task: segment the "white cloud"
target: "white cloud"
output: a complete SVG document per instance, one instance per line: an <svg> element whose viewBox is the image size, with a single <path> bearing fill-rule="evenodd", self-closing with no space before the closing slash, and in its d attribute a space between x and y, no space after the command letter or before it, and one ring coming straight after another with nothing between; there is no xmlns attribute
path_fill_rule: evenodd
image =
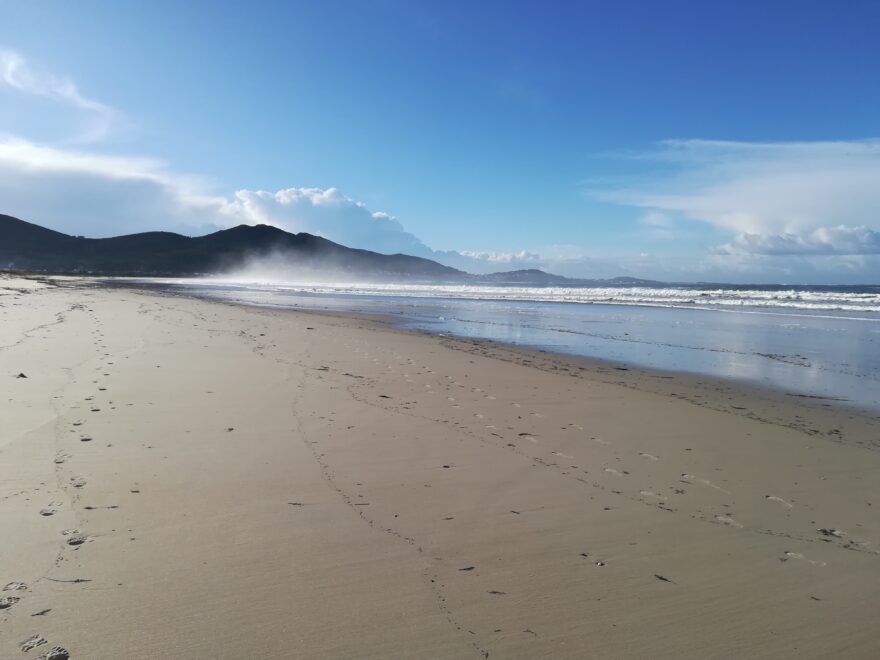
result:
<svg viewBox="0 0 880 660"><path fill-rule="evenodd" d="M371 212L364 204L342 194L335 188L290 188L274 192L241 190L235 193L235 199L226 211L237 216L242 222L270 224L292 232L305 232L319 235L343 244L384 253L404 253L419 256L433 256L432 251L415 236L405 231L401 224L392 216L384 212Z"/></svg>
<svg viewBox="0 0 880 660"><path fill-rule="evenodd" d="M863 226L859 227L848 227L841 225L835 227L822 227L809 232L798 234L789 233L772 235L743 233L737 236L729 243L714 249L717 254L801 255L863 255L880 254L880 233Z"/></svg>
<svg viewBox="0 0 880 660"><path fill-rule="evenodd" d="M724 249L741 251L756 250L763 254L870 254L876 249L872 240L853 238L865 232L876 232L880 225L880 140L840 142L753 143L695 140L678 140L662 142L657 150L635 156L640 159L661 164L663 172L634 187L594 191L602 199L649 210L642 223L662 228L660 218L684 219L706 223L734 235L733 242Z"/></svg>
<svg viewBox="0 0 880 660"><path fill-rule="evenodd" d="M85 143L105 138L113 127L121 122L122 114L110 106L83 95L71 79L40 70L30 65L24 56L14 50L0 49L0 87L22 94L44 98L73 108L85 117L85 126L74 139Z"/></svg>
<svg viewBox="0 0 880 660"><path fill-rule="evenodd" d="M541 258L539 254L523 250L516 252L476 251L460 251L461 255L477 260L489 262L495 264L513 264L524 265L529 264L533 265L541 262Z"/></svg>
<svg viewBox="0 0 880 660"><path fill-rule="evenodd" d="M18 139L0 139L0 196L2 212L64 232L98 237L160 229L192 232L227 225L229 200L207 193L197 178L176 175L155 159L101 155L38 145Z"/></svg>

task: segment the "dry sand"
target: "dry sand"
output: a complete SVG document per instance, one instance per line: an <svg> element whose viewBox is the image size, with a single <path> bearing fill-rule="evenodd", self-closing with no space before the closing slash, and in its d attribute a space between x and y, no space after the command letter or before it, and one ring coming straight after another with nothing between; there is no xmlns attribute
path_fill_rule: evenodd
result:
<svg viewBox="0 0 880 660"><path fill-rule="evenodd" d="M57 286L0 278L0 658L38 658L61 646L73 659L132 658L880 658L880 425L876 418L808 401L683 376L636 371L474 342L399 332L367 319L244 308L118 289Z"/></svg>

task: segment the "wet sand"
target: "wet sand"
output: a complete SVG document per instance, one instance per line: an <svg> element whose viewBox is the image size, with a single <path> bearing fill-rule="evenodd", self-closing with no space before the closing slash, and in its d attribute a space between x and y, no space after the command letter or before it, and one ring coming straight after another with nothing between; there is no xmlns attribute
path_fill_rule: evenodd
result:
<svg viewBox="0 0 880 660"><path fill-rule="evenodd" d="M835 406L678 374L642 371L483 343L402 332L363 318L246 308L129 290L47 285L0 278L0 530L0 657L36 658L61 648L72 658L536 658L875 658L880 652L876 620L880 559L880 422L872 417Z"/></svg>

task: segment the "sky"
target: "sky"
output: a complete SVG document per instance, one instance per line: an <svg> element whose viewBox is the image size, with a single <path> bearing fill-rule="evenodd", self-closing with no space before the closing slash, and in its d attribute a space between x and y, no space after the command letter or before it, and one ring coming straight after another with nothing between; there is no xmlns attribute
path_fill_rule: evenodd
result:
<svg viewBox="0 0 880 660"><path fill-rule="evenodd" d="M315 233L349 246L424 256L476 273L532 267L575 277L633 276L674 281L817 283L880 283L880 62L880 1L608 2L333 0L288 2L0 0L0 212L72 234L98 237L161 229L194 236L244 223Z"/></svg>

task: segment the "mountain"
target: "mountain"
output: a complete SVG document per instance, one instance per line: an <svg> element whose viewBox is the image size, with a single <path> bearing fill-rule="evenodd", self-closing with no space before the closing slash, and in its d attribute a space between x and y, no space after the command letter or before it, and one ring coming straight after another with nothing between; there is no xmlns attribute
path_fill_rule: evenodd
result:
<svg viewBox="0 0 880 660"><path fill-rule="evenodd" d="M483 275L475 275L473 278L483 284L506 285L533 286L569 286L575 280L561 276L555 275L536 269L525 269L505 272L499 272Z"/></svg>
<svg viewBox="0 0 880 660"><path fill-rule="evenodd" d="M323 238L305 233L294 234L266 225L249 226L243 225L199 237L188 237L168 232L150 232L103 239L93 239L67 235L0 213L0 268L58 273L138 276L189 276L220 273L242 267L257 259L279 266L292 267L307 273L324 273L377 280L405 279L410 280L459 281L467 277L466 273L423 258L399 254L389 255L345 247Z"/></svg>
<svg viewBox="0 0 880 660"><path fill-rule="evenodd" d="M599 280L573 279L531 269L475 275L423 258L400 254L388 255L343 246L323 238L306 233L292 234L268 225L242 225L199 237L189 237L169 232L150 232L100 239L67 235L0 213L0 269L44 272L60 274L85 274L111 276L193 276L225 273L257 264L260 273L301 276L321 280L347 278L369 281L421 282L510 286L602 287L657 286L663 283L627 277Z"/></svg>

